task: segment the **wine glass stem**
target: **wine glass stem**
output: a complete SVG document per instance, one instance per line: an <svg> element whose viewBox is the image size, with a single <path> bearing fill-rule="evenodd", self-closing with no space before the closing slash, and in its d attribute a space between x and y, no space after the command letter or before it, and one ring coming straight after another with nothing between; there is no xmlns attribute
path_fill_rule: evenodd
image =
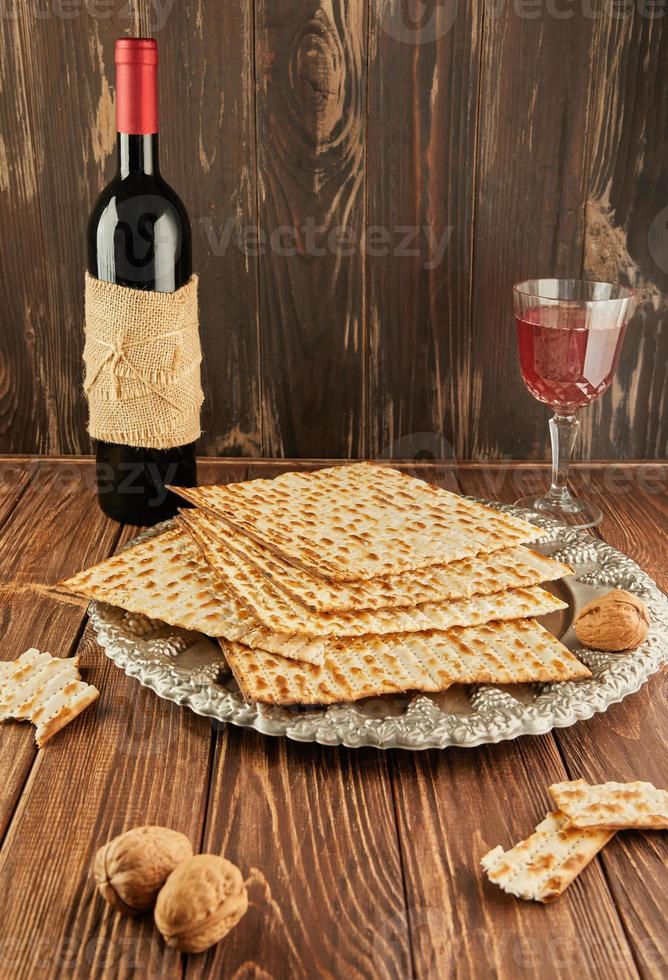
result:
<svg viewBox="0 0 668 980"><path fill-rule="evenodd" d="M573 448L580 425L579 421L575 415L561 415L557 412L549 422L552 452L552 475L549 495L554 498L564 498L569 497L568 480L569 467Z"/></svg>

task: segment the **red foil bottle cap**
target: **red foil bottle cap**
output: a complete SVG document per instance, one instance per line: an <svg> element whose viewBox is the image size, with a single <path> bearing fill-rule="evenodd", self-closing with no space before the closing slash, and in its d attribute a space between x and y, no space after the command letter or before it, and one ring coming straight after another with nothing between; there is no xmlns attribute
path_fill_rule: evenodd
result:
<svg viewBox="0 0 668 980"><path fill-rule="evenodd" d="M157 42L153 39L141 38L123 38L116 41L115 50L116 78L116 115L118 132L133 134L150 134L158 132L157 68L158 62Z"/></svg>

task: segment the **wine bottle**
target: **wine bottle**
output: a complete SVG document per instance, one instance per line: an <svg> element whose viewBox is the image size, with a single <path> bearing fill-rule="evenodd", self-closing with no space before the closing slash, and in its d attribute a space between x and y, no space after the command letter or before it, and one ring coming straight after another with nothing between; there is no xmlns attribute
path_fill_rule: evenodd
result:
<svg viewBox="0 0 668 980"><path fill-rule="evenodd" d="M149 38L120 38L115 46L118 173L102 192L91 213L88 226L88 272L95 278L134 289L172 293L187 283L191 276L191 235L188 214L178 196L160 175L158 161L157 42ZM162 449L117 444L95 440L98 501L103 511L114 520L135 524L153 524L172 516L181 502L166 488L166 484L192 486L196 483L195 443Z"/></svg>

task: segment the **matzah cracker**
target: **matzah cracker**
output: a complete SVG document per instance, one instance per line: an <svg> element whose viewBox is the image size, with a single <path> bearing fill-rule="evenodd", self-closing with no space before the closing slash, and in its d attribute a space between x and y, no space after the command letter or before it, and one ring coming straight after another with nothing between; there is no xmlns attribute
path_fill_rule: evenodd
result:
<svg viewBox="0 0 668 980"><path fill-rule="evenodd" d="M499 845L482 857L481 864L489 879L504 891L519 898L547 903L559 897L570 884L611 838L614 833L597 829L584 830L573 828L564 814L553 811L537 827L531 836L505 852Z"/></svg>
<svg viewBox="0 0 668 980"><path fill-rule="evenodd" d="M63 587L74 593L98 600L177 626L202 632L210 636L238 640L250 647L279 652L283 656L315 663L322 662L324 645L320 639L303 636L296 637L263 629L229 590L218 588L190 537L180 527L165 532L133 546L61 583Z"/></svg>
<svg viewBox="0 0 668 980"><path fill-rule="evenodd" d="M601 829L668 829L668 791L657 789L652 783L639 781L626 783L613 782L597 785L591 785L581 779L554 784L549 787L549 792L555 803L574 827L583 828L595 827Z"/></svg>
<svg viewBox="0 0 668 980"><path fill-rule="evenodd" d="M68 724L99 697L99 693L95 687L81 682L72 682L45 702L30 720L36 725L35 739L40 748L54 735Z"/></svg>
<svg viewBox="0 0 668 980"><path fill-rule="evenodd" d="M566 607L566 603L537 586L439 603L426 604L412 608L404 607L336 613L314 613L279 589L253 566L243 562L221 539L200 533L198 519L183 513L181 517L197 542L215 577L244 603L256 619L267 628L279 631L317 636L358 636L369 634L409 633L430 630L446 630L456 626L475 625L490 621L542 615Z"/></svg>
<svg viewBox="0 0 668 980"><path fill-rule="evenodd" d="M277 704L324 704L355 700L369 696L407 690L440 691L455 683L518 683L536 681L575 680L592 675L557 639L534 620L528 619L436 632L382 637L376 636L332 640L327 644L324 663L320 666L296 663L258 651L250 651L237 644L220 641L224 653L246 700Z"/></svg>
<svg viewBox="0 0 668 980"><path fill-rule="evenodd" d="M54 658L48 653L41 653L35 649L30 649L17 660L2 679L2 687L0 691L0 721L10 718L21 720L31 717L32 712L35 708L35 696L42 697L60 689L69 682L80 680L77 658Z"/></svg>
<svg viewBox="0 0 668 980"><path fill-rule="evenodd" d="M205 511L191 510L182 512L182 517L199 537L221 540L228 551L234 552L236 566L247 573L260 573L275 587L314 612L347 611L409 606L494 593L556 580L573 572L569 565L521 546L456 561L446 565L436 565L382 578L335 583L316 577L304 569L291 564Z"/></svg>
<svg viewBox="0 0 668 980"><path fill-rule="evenodd" d="M42 653L34 648L30 648L15 661L3 662L0 674L0 721L10 717L19 717L12 714L24 698L19 695L17 701L17 693L22 689L24 684L29 684L32 673L48 663L53 659L48 653Z"/></svg>
<svg viewBox="0 0 668 980"><path fill-rule="evenodd" d="M332 651L321 666L299 663L258 651L249 651L239 644L219 641L228 662L246 700L275 704L327 704L357 700L371 696L414 690L434 691L440 689L408 650L392 650L374 653L369 646L364 650L350 651L344 648Z"/></svg>
<svg viewBox="0 0 668 980"><path fill-rule="evenodd" d="M534 619L519 619L506 622L491 622L479 626L454 629L441 633L414 634L389 638L393 641L409 648L430 673L436 684L467 683L507 684L585 679L591 676L591 672L552 634Z"/></svg>
<svg viewBox="0 0 668 980"><path fill-rule="evenodd" d="M82 682L78 668L78 658L55 658L34 648L27 651L14 662L4 665L0 677L0 720L11 718L30 721L36 726L35 737L39 748L99 697L99 691L93 686Z"/></svg>
<svg viewBox="0 0 668 980"><path fill-rule="evenodd" d="M287 473L272 480L255 480L223 486L171 489L196 505L213 511L231 526L319 576L337 581L366 579L430 565L441 564L535 539L539 532L535 526L388 468L365 462L324 469L309 473Z"/></svg>

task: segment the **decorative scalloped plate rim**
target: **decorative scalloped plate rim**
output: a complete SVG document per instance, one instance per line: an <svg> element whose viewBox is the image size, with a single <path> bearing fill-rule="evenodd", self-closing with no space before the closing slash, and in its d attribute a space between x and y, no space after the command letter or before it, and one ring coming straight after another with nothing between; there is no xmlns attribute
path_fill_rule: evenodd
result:
<svg viewBox="0 0 668 980"><path fill-rule="evenodd" d="M443 703L457 697L452 690L439 695L398 695L318 708L282 707L246 703L229 673L219 646L204 636L138 616L99 602L91 602L88 612L99 643L110 660L155 693L217 723L230 723L269 735L332 746L416 749L469 747L516 738L523 734L539 735L586 720L637 691L668 659L668 599L634 561L596 538L516 507L481 501L496 508L531 521L543 529L539 545L575 568L574 585L596 592L616 587L638 593L650 608L651 626L646 642L637 650L620 654L608 654L576 648L576 655L588 665L595 676L587 681L523 686L535 692L532 703L524 703L503 687L483 685L466 688L467 713L444 710ZM133 543L164 530L165 523L142 533Z"/></svg>

